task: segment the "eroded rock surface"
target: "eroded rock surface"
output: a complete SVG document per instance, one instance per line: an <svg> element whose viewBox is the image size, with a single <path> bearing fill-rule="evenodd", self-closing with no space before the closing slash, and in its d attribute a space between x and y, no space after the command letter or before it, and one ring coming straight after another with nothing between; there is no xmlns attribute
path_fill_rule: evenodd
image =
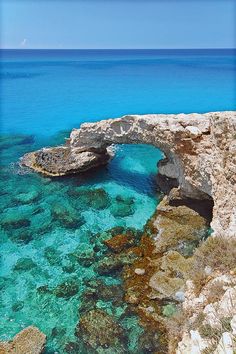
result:
<svg viewBox="0 0 236 354"><path fill-rule="evenodd" d="M101 152L85 151L79 152L78 149L74 149L69 146L58 146L60 147L48 148L44 148L36 152L26 154L22 159L21 163L25 166L33 169L37 172L39 172L49 176L60 176L74 173L83 172L94 167L102 165L107 163L110 157L106 151Z"/></svg>
<svg viewBox="0 0 236 354"><path fill-rule="evenodd" d="M142 143L154 145L162 150L166 156L165 163L159 163L159 174L178 181L183 195L193 198L202 199L213 198L214 204L212 227L214 231L225 236L236 236L236 229L236 113L230 112L217 112L202 114L154 115L139 115L125 116L121 118L104 120L94 123L83 123L79 129L74 129L71 134L66 146L44 149L25 155L22 160L22 164L32 168L36 171L49 175L56 176L79 172L105 163L110 159L106 149L112 144L135 144Z"/></svg>
<svg viewBox="0 0 236 354"><path fill-rule="evenodd" d="M0 353L3 354L40 354L43 352L46 341L46 337L43 333L39 331L39 329L33 326L29 326L20 332L14 337L12 341L4 342L0 342Z"/></svg>

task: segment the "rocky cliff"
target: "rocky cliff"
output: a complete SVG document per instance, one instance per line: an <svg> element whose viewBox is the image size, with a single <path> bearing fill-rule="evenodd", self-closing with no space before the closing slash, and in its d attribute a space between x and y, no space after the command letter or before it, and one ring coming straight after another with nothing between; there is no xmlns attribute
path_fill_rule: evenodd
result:
<svg viewBox="0 0 236 354"><path fill-rule="evenodd" d="M109 159L108 147L113 144L136 144L141 143L154 145L162 150L167 158L159 164L159 173L164 176L177 181L183 196L202 200L213 199L214 205L212 222L211 226L216 234L231 237L236 236L236 112L213 112L204 114L152 115L131 115L116 119L109 119L94 123L86 123L81 125L80 129L74 129L71 133L70 138L63 147L47 148L25 155L22 159L22 164L47 175L56 176L81 172L96 166L107 163Z"/></svg>
<svg viewBox="0 0 236 354"><path fill-rule="evenodd" d="M79 128L72 131L70 137L64 146L43 149L25 155L22 159L21 164L47 175L57 176L81 172L108 162L110 158L109 146L113 144L151 144L161 149L166 156L159 164L159 177L177 188L171 190L158 206L156 211L144 229L140 244L134 251L140 256L123 269L123 279L126 291L125 298L127 303L134 306L144 325L154 338L157 330L163 333L163 351L176 354L195 353L233 354L236 347L236 314L235 310L236 298L236 133L236 112L214 112L204 114L152 115L136 115L84 124ZM133 252L132 246L128 241L127 235L116 235L105 244L116 252ZM207 215L210 219L214 237L209 237ZM91 311L79 326L90 322ZM126 241L128 249L122 250ZM93 333L84 335L93 338Z"/></svg>

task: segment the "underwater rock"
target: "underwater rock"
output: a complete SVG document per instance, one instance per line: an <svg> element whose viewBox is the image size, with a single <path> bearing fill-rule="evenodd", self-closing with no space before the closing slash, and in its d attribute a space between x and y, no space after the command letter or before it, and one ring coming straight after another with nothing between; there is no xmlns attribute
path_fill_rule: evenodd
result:
<svg viewBox="0 0 236 354"><path fill-rule="evenodd" d="M33 262L33 260L31 258L27 257L23 258L18 259L13 269L15 270L13 271L28 271L38 266Z"/></svg>
<svg viewBox="0 0 236 354"><path fill-rule="evenodd" d="M21 229L23 230L14 231L14 233L8 233L10 234L9 237L11 240L13 242L21 244L27 244L33 240L33 235L31 230L27 230Z"/></svg>
<svg viewBox="0 0 236 354"><path fill-rule="evenodd" d="M97 309L88 312L82 316L77 326L76 331L76 335L78 339L83 341L84 345L87 347L88 351L94 350L98 354L102 348L114 348L114 353L123 353L124 351L122 343L125 341L125 337L124 330L103 310Z"/></svg>
<svg viewBox="0 0 236 354"><path fill-rule="evenodd" d="M99 299L104 301L108 301L113 303L116 305L120 305L123 303L124 299L124 290L122 284L112 285L108 285L103 282L104 281L98 280L91 280L86 282L86 284L88 288L85 293L87 300L91 297L96 301Z"/></svg>
<svg viewBox="0 0 236 354"><path fill-rule="evenodd" d="M134 240L130 235L124 234L119 234L115 236L114 236L110 239L104 241L104 243L108 248L110 250L116 253L120 253L122 251L126 248L130 247L130 246L134 245Z"/></svg>
<svg viewBox="0 0 236 354"><path fill-rule="evenodd" d="M142 353L161 353L165 354L167 353L167 349L165 346L164 349L162 344L161 346L161 336L159 332L158 331L158 327L156 330L152 328L147 328L142 335L140 335L138 343L139 352Z"/></svg>
<svg viewBox="0 0 236 354"><path fill-rule="evenodd" d="M28 204L32 203L38 199L40 194L38 191L34 190L24 193L20 193L15 196L14 200L23 204Z"/></svg>
<svg viewBox="0 0 236 354"><path fill-rule="evenodd" d="M22 310L24 306L24 302L22 301L18 301L12 305L12 310L13 312L17 312L21 310L21 308Z"/></svg>
<svg viewBox="0 0 236 354"><path fill-rule="evenodd" d="M74 251L69 254L68 255L69 260L72 262L76 262L85 267L89 267L94 261L95 253L93 247L85 243L80 243L80 244Z"/></svg>
<svg viewBox="0 0 236 354"><path fill-rule="evenodd" d="M64 352L68 354L76 354L80 353L81 348L79 344L76 342L69 342L65 345L64 350Z"/></svg>
<svg viewBox="0 0 236 354"><path fill-rule="evenodd" d="M125 197L121 195L117 195L115 199L118 203L120 203L118 202L123 203L128 205L131 205L135 203L135 198L133 197Z"/></svg>
<svg viewBox="0 0 236 354"><path fill-rule="evenodd" d="M24 329L15 336L12 341L4 342L0 342L0 353L3 354L42 354L46 343L46 336L37 328L33 326L30 326Z"/></svg>
<svg viewBox="0 0 236 354"><path fill-rule="evenodd" d="M60 225L65 228L72 229L77 229L82 226L85 222L85 220L83 216L79 215L78 214L75 209L70 206L57 203L52 206L51 213L53 217L54 220L59 222Z"/></svg>
<svg viewBox="0 0 236 354"><path fill-rule="evenodd" d="M105 257L96 264L95 268L99 275L106 275L111 274L118 271L121 271L124 266L127 265L132 264L137 257L134 253L127 253L129 254L124 254L114 255L107 257Z"/></svg>
<svg viewBox="0 0 236 354"><path fill-rule="evenodd" d="M34 136L30 135L29 136L25 135L9 135L11 136L6 135L0 137L0 150L7 149L17 145L29 145L34 143Z"/></svg>
<svg viewBox="0 0 236 354"><path fill-rule="evenodd" d="M62 270L67 273L73 273L77 270L78 266L77 261L75 264L74 260L72 263L70 260L67 259L64 261L63 262Z"/></svg>
<svg viewBox="0 0 236 354"><path fill-rule="evenodd" d="M54 247L50 246L49 246L45 248L44 252L44 256L47 260L51 266L60 265L61 263L61 256L60 252L55 249Z"/></svg>
<svg viewBox="0 0 236 354"><path fill-rule="evenodd" d="M6 218L1 221L2 227L7 231L9 231L13 229L18 229L22 228L29 227L31 223L29 222L31 221L25 218L21 218L19 215L18 218L13 218L15 217L10 218Z"/></svg>
<svg viewBox="0 0 236 354"><path fill-rule="evenodd" d="M108 193L102 188L93 189L85 188L81 188L81 187L76 189L68 191L69 196L72 197L76 198L79 202L81 206L82 209L92 208L96 210L102 210L108 208L111 202Z"/></svg>
<svg viewBox="0 0 236 354"><path fill-rule="evenodd" d="M81 227L86 222L84 217L82 216L78 216L77 218L73 218L69 216L66 218L61 220L61 226L62 226L68 229L75 230Z"/></svg>
<svg viewBox="0 0 236 354"><path fill-rule="evenodd" d="M119 234L125 234L136 242L138 242L140 238L141 232L133 228L125 228L121 226L117 226L105 231L95 234L91 234L90 239L90 243L95 246L94 247L94 251L96 252L100 252L104 253L104 242L109 239Z"/></svg>
<svg viewBox="0 0 236 354"><path fill-rule="evenodd" d="M9 279L4 277L0 277L0 291L4 289L6 287L9 280Z"/></svg>
<svg viewBox="0 0 236 354"><path fill-rule="evenodd" d="M106 150L100 151L78 151L78 149L74 149L69 146L57 146L59 147L44 148L38 151L25 154L21 160L21 164L43 174L50 176L61 176L74 173L83 172L87 170L107 163L110 157Z"/></svg>
<svg viewBox="0 0 236 354"><path fill-rule="evenodd" d="M70 277L72 278L68 278L65 280L60 284L52 291L53 293L56 297L61 297L67 299L71 298L72 297L77 294L79 290L78 279L75 277Z"/></svg>
<svg viewBox="0 0 236 354"><path fill-rule="evenodd" d="M39 286L37 289L37 292L40 294L44 294L52 292L51 291L48 286L49 285L41 285L43 286Z"/></svg>
<svg viewBox="0 0 236 354"><path fill-rule="evenodd" d="M125 217L133 215L135 211L133 205L133 203L130 204L125 202L124 200L115 200L117 201L113 202L110 208L110 210L111 214L115 217Z"/></svg>

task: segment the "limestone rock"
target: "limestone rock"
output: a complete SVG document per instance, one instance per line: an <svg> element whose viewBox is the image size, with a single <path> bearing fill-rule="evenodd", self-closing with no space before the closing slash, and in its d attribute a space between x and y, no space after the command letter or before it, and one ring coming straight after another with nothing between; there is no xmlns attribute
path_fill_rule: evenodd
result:
<svg viewBox="0 0 236 354"><path fill-rule="evenodd" d="M235 112L214 112L203 114L175 114L166 115L162 114L136 115L125 116L121 118L104 120L96 123L83 123L79 129L74 129L71 133L70 138L65 146L43 149L26 155L22 158L21 163L47 175L56 176L79 172L105 163L110 159L106 148L113 144L151 144L161 149L164 153L167 160L160 173L177 179L181 190L185 196L199 199L212 197L214 202L212 228L215 234L220 234L224 236L236 236L236 116ZM130 215L132 207L123 207L121 212Z"/></svg>
<svg viewBox="0 0 236 354"><path fill-rule="evenodd" d="M190 331L190 334L186 333L185 333L181 342L179 342L176 354L203 354L203 352L208 346L208 345L207 341L203 339L200 335L198 331Z"/></svg>
<svg viewBox="0 0 236 354"><path fill-rule="evenodd" d="M214 350L214 354L232 354L234 353L233 342L234 339L230 333L226 332L225 331L222 335L222 336L215 351Z"/></svg>
<svg viewBox="0 0 236 354"><path fill-rule="evenodd" d="M0 342L0 353L3 354L39 354L43 352L46 341L46 337L43 333L39 331L39 329L33 326L31 326L26 328L20 332L14 337L12 341L6 342Z"/></svg>
<svg viewBox="0 0 236 354"><path fill-rule="evenodd" d="M76 149L71 148L66 146L58 146L60 147L45 148L38 151L26 154L21 160L22 165L33 169L36 171L49 176L60 176L75 173L82 172L97 166L107 163L110 157L106 152L101 153L90 151L83 151L81 152Z"/></svg>

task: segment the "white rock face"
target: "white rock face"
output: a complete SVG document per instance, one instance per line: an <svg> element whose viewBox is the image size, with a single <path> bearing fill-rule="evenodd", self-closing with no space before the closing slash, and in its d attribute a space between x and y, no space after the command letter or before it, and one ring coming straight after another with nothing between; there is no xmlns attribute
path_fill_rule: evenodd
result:
<svg viewBox="0 0 236 354"><path fill-rule="evenodd" d="M160 167L160 172L168 177L177 178L182 192L187 196L195 198L212 197L214 201L214 205L212 227L216 234L226 236L236 237L236 112L214 112L205 114L151 115L140 116L136 115L90 123L83 124L80 129L72 131L70 138L70 145L82 151L92 147L101 149L113 143L117 144L122 143L128 144L143 143L154 145L163 151L168 159L168 163Z"/></svg>
<svg viewBox="0 0 236 354"><path fill-rule="evenodd" d="M227 332L224 332L222 335L222 336L215 351L214 350L214 354L232 354L234 353L233 348L233 338L231 334Z"/></svg>

